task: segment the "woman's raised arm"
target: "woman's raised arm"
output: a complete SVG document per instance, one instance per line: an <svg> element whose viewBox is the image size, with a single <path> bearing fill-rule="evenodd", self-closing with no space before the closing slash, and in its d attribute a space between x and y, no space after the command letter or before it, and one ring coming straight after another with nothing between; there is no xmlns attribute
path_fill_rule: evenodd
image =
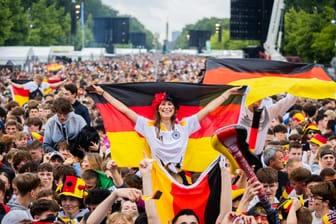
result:
<svg viewBox="0 0 336 224"><path fill-rule="evenodd" d="M224 92L219 96L211 101L202 109L197 113L197 117L199 121L200 121L206 117L207 115L213 111L222 104L232 95L237 95L241 94L241 90L240 92L241 86L237 87L234 87L229 89Z"/></svg>
<svg viewBox="0 0 336 224"><path fill-rule="evenodd" d="M131 120L135 123L137 119L138 115L137 113L130 109L123 103L105 91L99 86L93 85L93 88L96 90L92 92L94 92L97 94L102 96L119 111L124 114Z"/></svg>

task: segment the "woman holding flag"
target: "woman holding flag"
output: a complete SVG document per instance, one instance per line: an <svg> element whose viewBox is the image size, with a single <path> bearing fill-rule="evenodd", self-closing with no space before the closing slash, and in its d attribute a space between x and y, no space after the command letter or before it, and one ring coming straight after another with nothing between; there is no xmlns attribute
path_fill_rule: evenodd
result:
<svg viewBox="0 0 336 224"><path fill-rule="evenodd" d="M151 120L139 115L134 111L129 108L123 103L105 91L99 86L93 85L92 90L106 99L109 103L135 123L135 130L145 138L151 150L153 157L161 162L172 174L176 174L180 171L188 141L190 135L197 131L201 128L200 121L221 105L232 95L242 94L241 87L234 87L227 90L219 96L208 103L208 104L195 114L184 118L180 121L176 121L176 115L178 108L178 104L175 98L171 95L164 92L155 94L152 106L155 110L155 116L153 120Z"/></svg>

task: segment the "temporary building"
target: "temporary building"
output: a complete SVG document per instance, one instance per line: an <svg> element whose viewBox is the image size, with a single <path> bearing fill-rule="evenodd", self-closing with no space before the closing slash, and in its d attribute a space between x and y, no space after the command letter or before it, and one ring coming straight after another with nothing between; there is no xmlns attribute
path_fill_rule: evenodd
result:
<svg viewBox="0 0 336 224"><path fill-rule="evenodd" d="M49 63L52 59L52 48L50 47L44 47L40 46L38 47L32 47L35 61L41 63Z"/></svg>
<svg viewBox="0 0 336 224"><path fill-rule="evenodd" d="M80 53L81 57L81 60L95 60L103 58L106 52L105 48L83 48Z"/></svg>
<svg viewBox="0 0 336 224"><path fill-rule="evenodd" d="M32 66L34 62L34 53L32 47L22 46L8 46L4 47L0 47L0 65L5 65L20 66L21 69L29 71Z"/></svg>

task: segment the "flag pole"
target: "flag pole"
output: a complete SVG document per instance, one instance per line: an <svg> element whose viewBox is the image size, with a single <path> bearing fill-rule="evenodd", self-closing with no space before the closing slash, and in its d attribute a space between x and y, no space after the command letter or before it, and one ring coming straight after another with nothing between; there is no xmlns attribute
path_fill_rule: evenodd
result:
<svg viewBox="0 0 336 224"><path fill-rule="evenodd" d="M84 18L84 0L81 2L81 16L80 21L82 29L82 49L84 48L85 42L85 33Z"/></svg>

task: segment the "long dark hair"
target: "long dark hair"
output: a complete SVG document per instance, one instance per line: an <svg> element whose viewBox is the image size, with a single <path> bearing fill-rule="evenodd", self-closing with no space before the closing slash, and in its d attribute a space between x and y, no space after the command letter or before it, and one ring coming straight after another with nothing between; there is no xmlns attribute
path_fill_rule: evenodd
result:
<svg viewBox="0 0 336 224"><path fill-rule="evenodd" d="M157 108L155 112L154 123L155 128L156 126L157 138L160 138L160 130L161 116L160 116L158 108ZM170 120L174 124L176 120L177 108L175 107L174 106L175 110L174 108L174 113Z"/></svg>
<svg viewBox="0 0 336 224"><path fill-rule="evenodd" d="M167 93L165 96L165 100L168 101L172 102L172 103L174 106L174 113L170 120L171 120L173 126L176 120L177 111L179 107L175 98L171 95ZM159 103L155 110L154 121L154 125L156 128L156 130L157 138L160 139L160 129L161 117L159 111L159 105L160 105Z"/></svg>

